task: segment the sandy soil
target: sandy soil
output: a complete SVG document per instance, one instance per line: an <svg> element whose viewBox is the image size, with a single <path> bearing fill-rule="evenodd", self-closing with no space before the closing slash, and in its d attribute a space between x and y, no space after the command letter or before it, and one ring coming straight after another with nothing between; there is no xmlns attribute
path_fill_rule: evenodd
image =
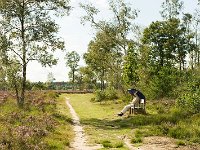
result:
<svg viewBox="0 0 200 150"><path fill-rule="evenodd" d="M79 117L77 115L75 111L69 102L69 98L66 98L66 103L70 110L70 114L71 113L74 125L75 138L73 143L71 145L71 149L74 150L96 150L101 148L102 147L98 145L96 146L92 146L87 144L87 139L85 134L84 133L83 127L81 126Z"/></svg>
<svg viewBox="0 0 200 150"><path fill-rule="evenodd" d="M153 137L148 137L144 138L143 144L136 149L139 150L200 150L200 147L199 147L195 145L181 146L177 146L176 142L177 141L171 138L166 137L152 136Z"/></svg>
<svg viewBox="0 0 200 150"><path fill-rule="evenodd" d="M130 144L130 140L129 140L125 138L125 142L129 148L131 150L200 150L200 147L199 147L196 145L181 146L177 146L177 144L176 144L174 139L166 137L152 136L153 137L148 137L144 138L142 145L138 147L132 147L134 146Z"/></svg>
<svg viewBox="0 0 200 150"><path fill-rule="evenodd" d="M129 139L125 136L124 136L120 139L124 140L124 142L129 149L132 150L200 150L200 147L195 145L181 146L178 147L175 142L175 140L171 138L155 136L151 137L146 137L143 139L143 143L138 147L133 146L133 144L131 144L130 139ZM72 142L70 150L97 150L103 147L100 145L95 146L89 145L88 146L87 139L87 138L84 132L83 128L80 123L80 120L75 111L71 105L69 101L69 98L66 98L66 103L70 110L70 114L71 113L74 125L75 138L73 144Z"/></svg>

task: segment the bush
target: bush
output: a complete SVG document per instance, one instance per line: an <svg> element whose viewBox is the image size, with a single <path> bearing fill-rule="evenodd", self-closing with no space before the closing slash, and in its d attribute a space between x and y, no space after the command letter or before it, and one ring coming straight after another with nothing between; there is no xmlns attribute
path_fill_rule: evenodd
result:
<svg viewBox="0 0 200 150"><path fill-rule="evenodd" d="M179 146L185 146L186 144L184 141L180 140L179 140L175 143Z"/></svg>
<svg viewBox="0 0 200 150"><path fill-rule="evenodd" d="M194 74L189 74L189 75L191 79L187 79L189 80L183 85L185 86L181 87L182 91L177 99L177 106L183 109L192 113L199 113L200 111L200 72L198 76L198 72Z"/></svg>
<svg viewBox="0 0 200 150"><path fill-rule="evenodd" d="M140 137L136 137L138 138L133 138L131 141L131 143L135 144L136 143L142 143L142 138Z"/></svg>
<svg viewBox="0 0 200 150"><path fill-rule="evenodd" d="M154 73L154 74L150 80L149 83L147 91L147 95L151 98L155 99L160 98L166 97L170 97L172 94L173 89L177 86L178 77L178 73L177 69L168 67L163 67L156 73Z"/></svg>
<svg viewBox="0 0 200 150"><path fill-rule="evenodd" d="M175 126L175 127L169 129L169 133L168 134L172 137L178 139L190 139L192 137L192 133L188 130L186 129L188 128L183 128L179 126Z"/></svg>
<svg viewBox="0 0 200 150"><path fill-rule="evenodd" d="M99 102L100 102L106 99L106 96L105 91L97 90L95 93L96 97L96 101Z"/></svg>
<svg viewBox="0 0 200 150"><path fill-rule="evenodd" d="M114 89L106 89L105 93L106 91L106 99L113 100L118 98L117 93Z"/></svg>
<svg viewBox="0 0 200 150"><path fill-rule="evenodd" d="M191 93L186 93L186 94L179 97L177 101L177 106L181 108L182 109L183 109L192 113L199 113L200 111L200 90L199 92Z"/></svg>
<svg viewBox="0 0 200 150"><path fill-rule="evenodd" d="M113 147L111 142L107 140L105 140L100 143L106 148L112 148Z"/></svg>
<svg viewBox="0 0 200 150"><path fill-rule="evenodd" d="M118 98L117 93L114 89L107 89L104 91L98 90L95 92L96 98L91 99L91 101L95 101L100 102L107 100L113 100Z"/></svg>

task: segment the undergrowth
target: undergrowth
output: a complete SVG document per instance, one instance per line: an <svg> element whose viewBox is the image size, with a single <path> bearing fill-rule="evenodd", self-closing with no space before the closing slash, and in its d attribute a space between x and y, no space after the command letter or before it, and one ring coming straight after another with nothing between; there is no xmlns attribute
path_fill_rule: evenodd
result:
<svg viewBox="0 0 200 150"><path fill-rule="evenodd" d="M42 150L49 149L63 149L69 146L70 140L70 132L66 132L67 129L69 131L71 121L69 117L62 113L57 111L57 107L60 107L57 99L58 95L52 92L48 93L36 92L29 92L26 96L26 102L24 108L18 108L14 97L8 98L6 102L0 105L0 149L14 149L23 150L27 149L31 150L44 149Z"/></svg>

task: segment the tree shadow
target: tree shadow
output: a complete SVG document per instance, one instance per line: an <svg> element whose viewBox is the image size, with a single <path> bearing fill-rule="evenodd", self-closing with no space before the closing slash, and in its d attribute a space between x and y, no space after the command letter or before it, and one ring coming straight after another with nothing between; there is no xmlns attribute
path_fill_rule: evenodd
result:
<svg viewBox="0 0 200 150"><path fill-rule="evenodd" d="M100 119L96 118L84 119L81 120L81 124L86 125L95 126L93 127L105 130L114 130L119 129L117 130L126 129L132 129L140 127L152 125L151 126L157 125L161 125L165 123L173 125L177 124L180 121L185 119L190 116L186 116L185 114L178 113L180 114L174 113L170 114L156 114L138 115L128 117L124 117L117 119Z"/></svg>

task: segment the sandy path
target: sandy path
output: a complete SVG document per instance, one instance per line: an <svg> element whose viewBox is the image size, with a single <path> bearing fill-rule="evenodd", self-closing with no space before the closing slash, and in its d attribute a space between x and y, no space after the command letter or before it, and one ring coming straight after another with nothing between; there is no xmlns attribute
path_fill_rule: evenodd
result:
<svg viewBox="0 0 200 150"><path fill-rule="evenodd" d="M71 113L74 125L75 138L73 143L71 145L72 148L70 149L77 150L96 150L102 147L100 146L91 146L87 145L87 143L86 136L85 136L83 128L80 123L80 120L75 111L69 102L69 98L66 98L66 103L70 110L70 114Z"/></svg>
<svg viewBox="0 0 200 150"><path fill-rule="evenodd" d="M145 137L141 146L137 147L133 146L133 144L131 144L130 139L128 139L125 135L122 139L127 147L131 150L200 150L200 147L196 146L183 146L177 147L177 145L175 143L174 139L165 137L154 136L150 137ZM101 145L93 146L87 144L87 139L85 134L83 128L80 123L80 120L75 111L71 105L69 101L69 98L66 98L66 103L70 110L71 116L72 114L72 119L74 124L74 128L75 136L74 141L71 145L71 150L97 150L101 148L103 147Z"/></svg>

